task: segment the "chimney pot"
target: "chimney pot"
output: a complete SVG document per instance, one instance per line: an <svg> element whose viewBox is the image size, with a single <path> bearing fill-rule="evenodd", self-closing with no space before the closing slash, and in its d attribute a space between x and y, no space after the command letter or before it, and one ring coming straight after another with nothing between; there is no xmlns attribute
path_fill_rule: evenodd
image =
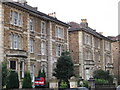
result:
<svg viewBox="0 0 120 90"><path fill-rule="evenodd" d="M88 27L87 19L81 19L80 27L83 28L84 27Z"/></svg>

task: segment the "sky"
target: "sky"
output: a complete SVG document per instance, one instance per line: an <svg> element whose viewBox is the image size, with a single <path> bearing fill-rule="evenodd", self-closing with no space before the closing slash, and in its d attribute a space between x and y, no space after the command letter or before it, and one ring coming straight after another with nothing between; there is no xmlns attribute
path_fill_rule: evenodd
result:
<svg viewBox="0 0 120 90"><path fill-rule="evenodd" d="M73 21L79 23L81 22L81 19L87 19L88 24L92 29L96 29L97 32L103 32L103 35L108 36L114 36L118 35L118 4L119 0L25 0L29 3L28 4L34 7L38 7L38 9L39 11L47 14L50 13L56 12L56 18L60 20L67 23Z"/></svg>

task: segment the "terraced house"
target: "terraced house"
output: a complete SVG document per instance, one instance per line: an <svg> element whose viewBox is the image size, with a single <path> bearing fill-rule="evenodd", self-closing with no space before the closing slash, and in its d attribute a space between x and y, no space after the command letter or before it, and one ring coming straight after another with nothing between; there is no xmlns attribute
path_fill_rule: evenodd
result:
<svg viewBox="0 0 120 90"><path fill-rule="evenodd" d="M96 32L96 30L94 30L88 26L87 19L82 19L80 24L74 22L70 22L71 28L69 30L69 47L71 54L72 59L74 63L75 69L75 73L80 76L84 79L87 79L92 78L93 72L94 70L98 69L102 69L107 71L112 74L113 67L112 52L111 47L111 43L112 41L108 38L104 36L100 33Z"/></svg>
<svg viewBox="0 0 120 90"><path fill-rule="evenodd" d="M59 20L55 16L50 16L38 11L36 7L33 7L29 6L25 0L18 0L18 2L0 2L0 38L0 59L8 61L8 68L12 70L17 71L19 76L19 78L20 82L23 77L24 79L24 72L29 70L32 78L32 81L34 81L34 77L37 76L39 70L44 68L45 71L47 76L47 79L50 79L52 77L53 69L54 69L56 65L57 59L61 54L61 52L67 50L68 48L68 29L69 25Z"/></svg>

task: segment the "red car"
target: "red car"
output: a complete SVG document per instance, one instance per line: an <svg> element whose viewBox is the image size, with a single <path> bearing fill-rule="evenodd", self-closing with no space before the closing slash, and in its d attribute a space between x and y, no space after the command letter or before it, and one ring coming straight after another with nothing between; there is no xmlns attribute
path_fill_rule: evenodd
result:
<svg viewBox="0 0 120 90"><path fill-rule="evenodd" d="M45 85L45 81L43 77L36 77L34 83L35 87L45 86L43 85Z"/></svg>

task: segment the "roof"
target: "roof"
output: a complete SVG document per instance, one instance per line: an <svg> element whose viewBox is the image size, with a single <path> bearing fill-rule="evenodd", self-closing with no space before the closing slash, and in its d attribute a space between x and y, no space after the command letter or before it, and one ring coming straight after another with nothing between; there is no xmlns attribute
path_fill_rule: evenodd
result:
<svg viewBox="0 0 120 90"><path fill-rule="evenodd" d="M115 42L118 41L120 41L120 35L116 35L118 36L109 36L107 37Z"/></svg>
<svg viewBox="0 0 120 90"><path fill-rule="evenodd" d="M93 35L101 39L103 39L111 41L113 41L107 37L106 37L101 34L97 32L95 32L97 31L93 29L88 26L80 26L82 25L74 22L70 22L71 28L70 27L69 32L79 31L83 31Z"/></svg>
<svg viewBox="0 0 120 90"><path fill-rule="evenodd" d="M3 4L5 4L16 7L20 9L25 10L28 12L40 17L46 20L49 20L63 25L69 27L70 25L66 23L61 21L56 18L49 16L46 14L39 11L36 10L38 9L34 9L36 8L29 6L31 5L26 4L22 4L17 2L3 2Z"/></svg>

